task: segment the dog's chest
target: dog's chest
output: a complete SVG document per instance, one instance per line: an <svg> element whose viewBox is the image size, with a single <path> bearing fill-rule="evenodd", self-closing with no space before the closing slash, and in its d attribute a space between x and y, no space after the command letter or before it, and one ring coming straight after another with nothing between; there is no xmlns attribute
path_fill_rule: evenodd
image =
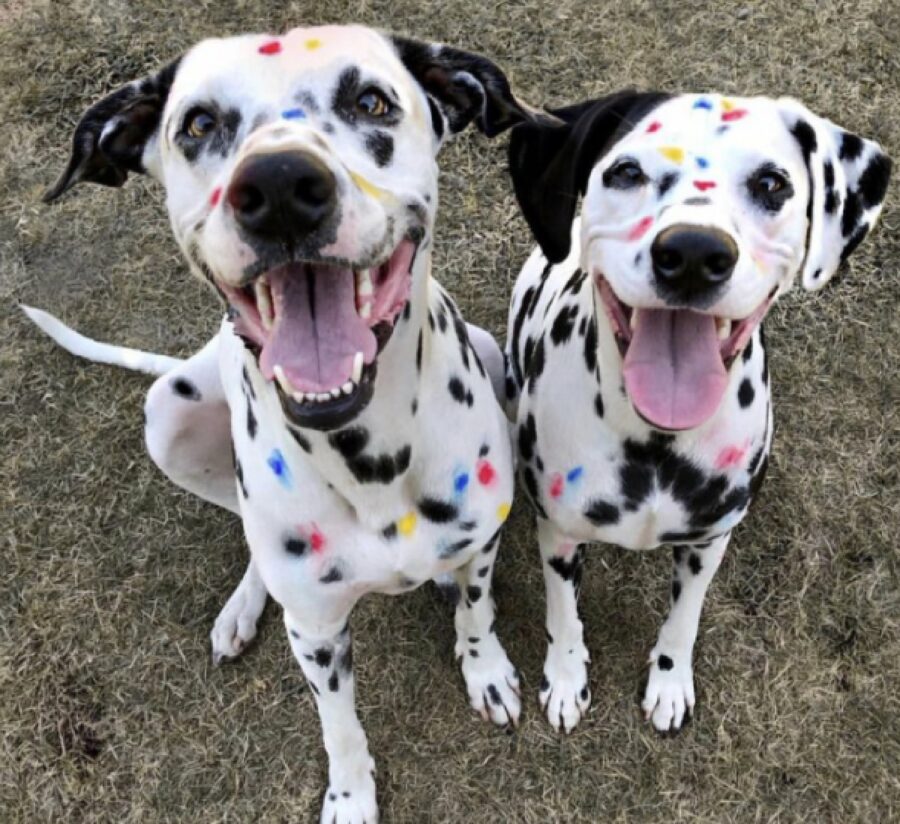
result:
<svg viewBox="0 0 900 824"><path fill-rule="evenodd" d="M728 391L719 413L697 430L672 436L655 431L636 416L625 394L621 378L620 357L603 316L595 313L591 284L564 267L538 274L531 285L535 299L531 313L521 307L513 317L523 382L517 413L517 442L523 486L538 509L574 538L608 542L635 549L650 548L666 543L705 541L734 527L742 519L763 470L771 436L765 356L758 334L745 356L734 365ZM521 298L529 284L516 285Z"/></svg>

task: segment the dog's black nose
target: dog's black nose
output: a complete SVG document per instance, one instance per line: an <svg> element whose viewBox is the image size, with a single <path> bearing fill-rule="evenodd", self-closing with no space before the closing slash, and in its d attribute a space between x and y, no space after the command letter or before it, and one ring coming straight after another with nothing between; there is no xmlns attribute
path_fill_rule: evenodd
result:
<svg viewBox="0 0 900 824"><path fill-rule="evenodd" d="M251 157L242 162L234 174L227 192L227 199L240 226L254 236L272 240L301 240L316 229L336 210L336 182L334 176L324 163L309 153L294 151L282 151Z"/></svg>
<svg viewBox="0 0 900 824"><path fill-rule="evenodd" d="M651 247L651 255L654 275L658 284L668 293L684 299L703 294L728 280L732 274L738 258L738 249L732 237L723 231L715 228L685 224L675 224L661 231L654 240Z"/></svg>

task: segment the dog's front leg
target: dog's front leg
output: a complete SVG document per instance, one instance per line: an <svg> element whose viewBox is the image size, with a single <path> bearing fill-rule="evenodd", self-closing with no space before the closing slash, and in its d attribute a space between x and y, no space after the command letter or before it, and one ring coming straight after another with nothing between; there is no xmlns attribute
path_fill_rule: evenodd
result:
<svg viewBox="0 0 900 824"><path fill-rule="evenodd" d="M329 785L325 795L321 816L323 824L373 824L378 818L373 760L369 753L366 736L355 710L350 624L345 623L339 632L329 635L312 629L285 612L285 621L292 650L314 694L319 712L324 744L329 760Z"/></svg>
<svg viewBox="0 0 900 824"><path fill-rule="evenodd" d="M650 654L648 682L641 707L658 731L677 731L692 712L695 700L692 666L692 654L706 591L721 561L730 538L729 532L705 546L675 547L670 611L660 630L657 642Z"/></svg>
<svg viewBox="0 0 900 824"><path fill-rule="evenodd" d="M560 531L548 520L538 519L538 536L546 589L547 608L546 625L548 647L539 695L540 704L552 726L558 731L571 732L578 723L590 704L590 691L588 681L589 654L583 639L583 626L578 616L577 603L583 567L582 548Z"/></svg>
<svg viewBox="0 0 900 824"><path fill-rule="evenodd" d="M493 569L499 545L499 532L472 560L454 572L460 595L455 614L456 643L455 651L461 667L471 705L483 718L501 726L508 724L517 725L521 709L519 674L510 661L496 633L494 604L491 591Z"/></svg>

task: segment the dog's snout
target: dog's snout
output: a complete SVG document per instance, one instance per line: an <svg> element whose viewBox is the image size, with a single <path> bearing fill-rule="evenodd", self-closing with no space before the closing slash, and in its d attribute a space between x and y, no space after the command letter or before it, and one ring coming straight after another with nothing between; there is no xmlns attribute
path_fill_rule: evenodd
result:
<svg viewBox="0 0 900 824"><path fill-rule="evenodd" d="M283 151L254 156L243 161L236 171L227 192L227 199L234 212L235 220L247 232L257 237L282 240L300 240L320 226L335 211L337 187L335 177L325 164L310 153L295 151L291 152Z"/></svg>
<svg viewBox="0 0 900 824"><path fill-rule="evenodd" d="M675 224L661 231L653 241L651 252L654 277L659 285L681 297L699 295L725 282L731 277L738 259L737 245L730 235L717 228L684 224Z"/></svg>

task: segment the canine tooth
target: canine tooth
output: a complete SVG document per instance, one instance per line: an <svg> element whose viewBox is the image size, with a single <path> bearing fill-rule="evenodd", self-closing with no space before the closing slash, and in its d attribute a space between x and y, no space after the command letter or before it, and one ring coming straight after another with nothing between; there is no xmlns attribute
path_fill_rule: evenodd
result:
<svg viewBox="0 0 900 824"><path fill-rule="evenodd" d="M340 388L342 393L347 394L351 394L354 387L354 383L349 380L343 384Z"/></svg>
<svg viewBox="0 0 900 824"><path fill-rule="evenodd" d="M283 368L279 365L274 365L273 370L276 379L284 392L292 396L294 395L294 389L284 374Z"/></svg>
<svg viewBox="0 0 900 824"><path fill-rule="evenodd" d="M330 394L331 398L337 398L339 397L341 393L341 389L338 387L332 389L329 394Z"/></svg>
<svg viewBox="0 0 900 824"><path fill-rule="evenodd" d="M299 392L294 392L292 396L294 401L298 403L303 403L305 397L305 393L297 391Z"/></svg>
<svg viewBox="0 0 900 824"><path fill-rule="evenodd" d="M716 318L717 333L719 340L727 340L731 333L732 322L728 319L720 318Z"/></svg>
<svg viewBox="0 0 900 824"><path fill-rule="evenodd" d="M265 278L261 277L255 281L255 295L257 307L263 326L267 331L272 328L274 317L274 312L271 297L271 293L269 285Z"/></svg>
<svg viewBox="0 0 900 824"><path fill-rule="evenodd" d="M368 269L361 272L357 272L356 278L357 294L360 296L369 296L373 294L373 286Z"/></svg>
<svg viewBox="0 0 900 824"><path fill-rule="evenodd" d="M362 352L357 352L354 357L351 375L351 379L354 383L358 383L361 379L364 362L364 357Z"/></svg>
<svg viewBox="0 0 900 824"><path fill-rule="evenodd" d="M358 313L361 318L368 320L371 316L372 307L371 302L366 301L360 308Z"/></svg>
<svg viewBox="0 0 900 824"><path fill-rule="evenodd" d="M638 311L635 309L633 309L630 316L629 321L629 327L633 332L636 328L638 315Z"/></svg>

